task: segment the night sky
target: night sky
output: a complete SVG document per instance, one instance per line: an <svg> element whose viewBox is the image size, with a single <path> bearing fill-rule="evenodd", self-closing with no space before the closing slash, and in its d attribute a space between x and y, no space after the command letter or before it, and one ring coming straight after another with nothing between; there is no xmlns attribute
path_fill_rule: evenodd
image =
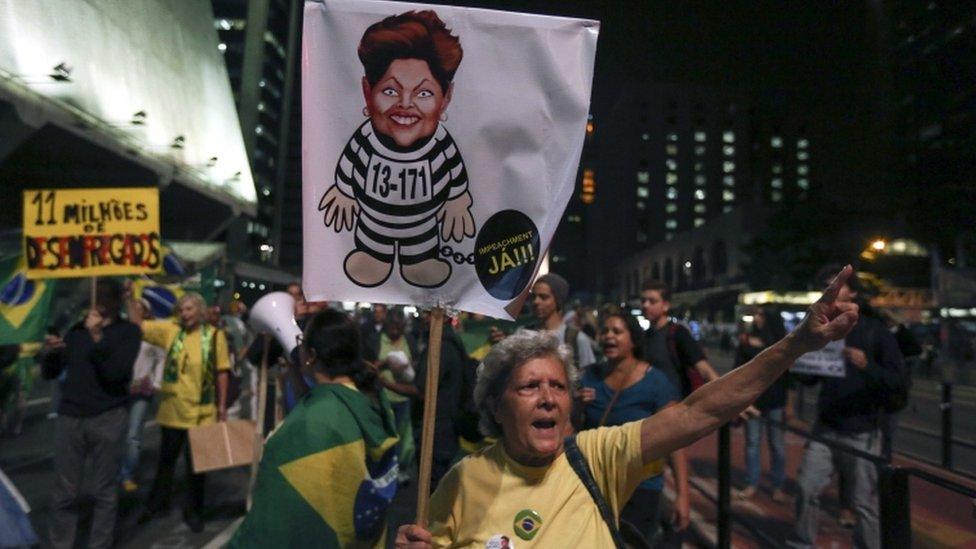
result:
<svg viewBox="0 0 976 549"><path fill-rule="evenodd" d="M610 113L622 84L643 83L693 84L752 98L753 103L778 105L804 119L819 155L818 178L825 189L839 189L838 200L849 204L878 204L869 200L885 185L877 120L878 66L866 5L859 3L726 1L630 2L496 0L492 1L464 0L438 3L601 20L592 107L598 125Z"/></svg>

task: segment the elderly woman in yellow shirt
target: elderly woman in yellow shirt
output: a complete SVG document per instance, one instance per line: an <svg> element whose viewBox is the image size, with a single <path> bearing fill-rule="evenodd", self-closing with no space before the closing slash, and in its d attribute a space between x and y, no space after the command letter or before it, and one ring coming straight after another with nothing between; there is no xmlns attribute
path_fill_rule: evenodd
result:
<svg viewBox="0 0 976 549"><path fill-rule="evenodd" d="M168 509L172 493L173 475L177 458L185 446L185 458L190 490L183 511L184 520L193 532L200 532L203 526L202 513L204 498L204 474L193 474L187 435L189 428L226 420L226 399L230 364L225 333L204 322L205 301L198 293L186 293L178 301L179 324L168 321L144 321L141 325L144 340L167 350L159 406L156 419L161 428L161 447L157 472L148 501L147 508L140 521L145 522Z"/></svg>

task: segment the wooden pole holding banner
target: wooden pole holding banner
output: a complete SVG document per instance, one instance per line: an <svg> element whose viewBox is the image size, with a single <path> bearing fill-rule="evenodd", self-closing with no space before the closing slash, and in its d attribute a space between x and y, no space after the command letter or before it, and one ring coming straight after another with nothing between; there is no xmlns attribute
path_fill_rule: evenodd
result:
<svg viewBox="0 0 976 549"><path fill-rule="evenodd" d="M93 276L90 280L90 309L94 309L96 305L97 289L97 277Z"/></svg>
<svg viewBox="0 0 976 549"><path fill-rule="evenodd" d="M444 313L444 309L439 306L431 310L428 346L428 355L424 401L423 425L419 466L416 524L423 527L427 527L432 462L433 444L438 387Z"/></svg>
<svg viewBox="0 0 976 549"><path fill-rule="evenodd" d="M270 335L264 334L264 343L260 368L257 401L258 406L257 411L254 439L253 458L250 475L246 509L250 511L253 501L253 491L260 461L263 455L263 449L264 437L263 432L266 410L268 360L270 345Z"/></svg>

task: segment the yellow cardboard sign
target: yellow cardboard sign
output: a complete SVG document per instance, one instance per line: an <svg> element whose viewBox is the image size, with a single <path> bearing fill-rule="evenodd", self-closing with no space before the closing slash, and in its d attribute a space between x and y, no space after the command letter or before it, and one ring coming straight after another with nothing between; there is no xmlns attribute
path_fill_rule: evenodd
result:
<svg viewBox="0 0 976 549"><path fill-rule="evenodd" d="M27 262L27 277L33 279L123 275L160 272L162 265L162 254L159 223L159 207L158 188L42 189L25 190L23 196L23 216L24 256Z"/></svg>

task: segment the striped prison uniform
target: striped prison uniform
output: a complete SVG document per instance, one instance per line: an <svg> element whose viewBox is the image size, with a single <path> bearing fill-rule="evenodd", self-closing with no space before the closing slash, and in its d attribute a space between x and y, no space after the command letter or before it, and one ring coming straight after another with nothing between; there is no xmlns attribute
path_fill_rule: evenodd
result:
<svg viewBox="0 0 976 549"><path fill-rule="evenodd" d="M438 256L439 236L435 214L444 203L461 195L467 190L467 173L455 142L443 125L439 124L433 136L414 150L402 152L393 151L381 143L368 119L358 129L344 148L335 173L335 183L345 195L355 198L361 209L355 232L355 247L386 263L392 263L398 248L401 265L412 265Z"/></svg>

